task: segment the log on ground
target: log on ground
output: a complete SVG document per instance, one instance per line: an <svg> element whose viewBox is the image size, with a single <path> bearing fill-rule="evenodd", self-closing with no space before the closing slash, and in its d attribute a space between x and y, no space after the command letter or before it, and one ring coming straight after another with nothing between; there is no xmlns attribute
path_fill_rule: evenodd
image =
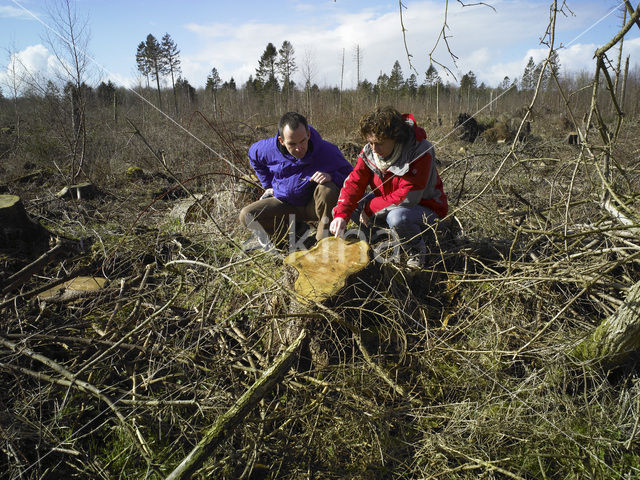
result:
<svg viewBox="0 0 640 480"><path fill-rule="evenodd" d="M592 334L582 341L574 348L573 353L578 359L588 361L595 361L607 368L612 368L624 362L631 354L640 350L640 281L630 288L623 304L610 316L601 323Z"/></svg>

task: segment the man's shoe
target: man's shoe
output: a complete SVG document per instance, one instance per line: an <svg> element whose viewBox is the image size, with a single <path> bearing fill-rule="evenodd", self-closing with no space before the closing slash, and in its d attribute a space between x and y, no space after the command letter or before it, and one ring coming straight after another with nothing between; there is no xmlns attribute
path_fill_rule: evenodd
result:
<svg viewBox="0 0 640 480"><path fill-rule="evenodd" d="M407 260L407 267L411 269L420 269L424 267L425 263L425 253L410 253Z"/></svg>
<svg viewBox="0 0 640 480"><path fill-rule="evenodd" d="M242 248L243 252L248 253L259 252L263 252L272 256L279 258L284 258L284 255L274 246L272 242L265 243L261 242L258 238L252 237L243 243Z"/></svg>

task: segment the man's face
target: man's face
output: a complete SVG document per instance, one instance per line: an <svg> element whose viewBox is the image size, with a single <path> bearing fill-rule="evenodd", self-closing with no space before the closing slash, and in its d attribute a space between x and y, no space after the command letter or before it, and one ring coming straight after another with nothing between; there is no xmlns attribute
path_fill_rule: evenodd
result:
<svg viewBox="0 0 640 480"><path fill-rule="evenodd" d="M302 158L306 155L308 148L308 143L310 136L309 130L304 125L300 124L294 131L286 124L277 140L284 146L291 155L298 159Z"/></svg>

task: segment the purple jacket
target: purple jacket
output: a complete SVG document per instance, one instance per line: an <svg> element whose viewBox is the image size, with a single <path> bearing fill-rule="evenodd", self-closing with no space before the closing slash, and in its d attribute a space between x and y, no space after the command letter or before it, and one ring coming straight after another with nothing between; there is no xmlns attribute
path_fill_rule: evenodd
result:
<svg viewBox="0 0 640 480"><path fill-rule="evenodd" d="M280 200L296 206L305 205L311 200L316 183L308 180L317 171L328 173L336 185L340 189L353 167L344 157L338 147L322 139L319 133L310 126L309 148L303 159L296 159L283 148L278 149L278 136L258 141L251 146L248 153L251 165L264 188L273 188L274 196Z"/></svg>

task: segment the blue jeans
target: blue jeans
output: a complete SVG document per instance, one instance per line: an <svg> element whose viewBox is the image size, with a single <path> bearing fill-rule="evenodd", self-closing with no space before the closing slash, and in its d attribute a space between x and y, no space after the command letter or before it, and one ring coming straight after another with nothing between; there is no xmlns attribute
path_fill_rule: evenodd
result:
<svg viewBox="0 0 640 480"><path fill-rule="evenodd" d="M352 220L359 225L360 229L366 236L370 242L374 241L382 235L386 235L389 228L392 232L395 238L406 252L421 253L426 252L426 246L423 234L430 229L435 229L436 223L439 218L431 209L421 205L410 207L397 206L375 214L370 218L369 227L360 224L360 214L366 204L373 198L374 194L370 193L361 200L352 216Z"/></svg>

